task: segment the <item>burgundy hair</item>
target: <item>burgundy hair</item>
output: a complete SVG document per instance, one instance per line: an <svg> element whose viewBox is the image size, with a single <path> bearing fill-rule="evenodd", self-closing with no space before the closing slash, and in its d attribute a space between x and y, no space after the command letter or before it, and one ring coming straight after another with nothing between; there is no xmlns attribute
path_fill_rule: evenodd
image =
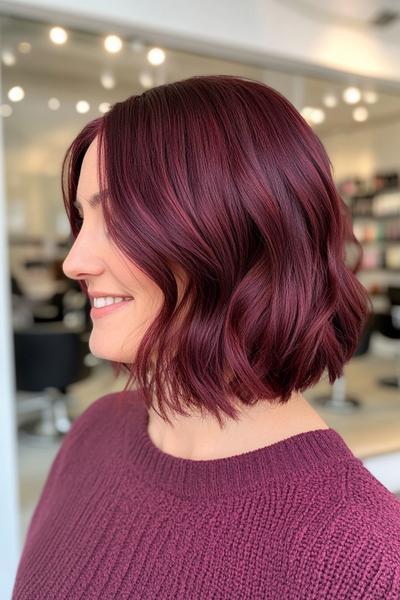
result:
<svg viewBox="0 0 400 600"><path fill-rule="evenodd" d="M162 418L169 421L165 407L184 415L190 407L212 413L221 425L220 413L238 419L233 397L250 406L261 400L287 402L294 391L303 391L318 382L327 368L330 384L343 374L343 365L351 359L372 308L368 292L355 275L361 263L362 248L353 232L349 210L336 189L331 172L331 163L322 142L292 104L279 92L259 81L229 75L198 76L156 87L113 105L108 113L88 123L68 148L63 164L62 189L74 239L79 233L80 219L74 204L83 156L93 139L99 135L100 190L108 189L109 199L101 205L110 237L124 255L156 283L165 295L162 309L144 335L132 364L112 363L118 373L122 365L129 375L124 392L134 383L142 387L148 408L155 393ZM185 274L188 283L179 306L173 267L178 266ZM352 267L345 263L346 242L358 247L359 259ZM86 282L79 281L82 290L87 294Z"/></svg>

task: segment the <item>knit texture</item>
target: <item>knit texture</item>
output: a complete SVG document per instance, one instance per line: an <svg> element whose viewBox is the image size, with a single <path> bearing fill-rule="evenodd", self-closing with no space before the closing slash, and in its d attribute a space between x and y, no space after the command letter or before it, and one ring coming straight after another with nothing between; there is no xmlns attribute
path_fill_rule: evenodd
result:
<svg viewBox="0 0 400 600"><path fill-rule="evenodd" d="M141 390L126 393L111 393L97 399L76 420L61 444L30 522L14 585L12 600L168 599L313 600L400 600L400 501L375 478L352 453L338 432L330 428L301 433L260 449L222 459L194 460L178 458L163 452L154 445L147 432L148 415Z"/></svg>

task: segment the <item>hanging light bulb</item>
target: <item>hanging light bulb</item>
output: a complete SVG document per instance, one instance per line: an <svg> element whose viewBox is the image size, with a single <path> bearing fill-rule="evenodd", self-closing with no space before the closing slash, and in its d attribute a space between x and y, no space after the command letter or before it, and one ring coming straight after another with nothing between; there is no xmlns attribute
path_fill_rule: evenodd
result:
<svg viewBox="0 0 400 600"><path fill-rule="evenodd" d="M8 92L8 98L13 102L18 102L22 100L25 96L25 92L21 86L13 86Z"/></svg>
<svg viewBox="0 0 400 600"><path fill-rule="evenodd" d="M82 114L87 113L90 109L90 105L87 101L83 100L76 102L76 110L77 112Z"/></svg>
<svg viewBox="0 0 400 600"><path fill-rule="evenodd" d="M361 93L358 87L347 87L343 92L343 99L346 103L350 104L354 104L358 102L361 98Z"/></svg>
<svg viewBox="0 0 400 600"><path fill-rule="evenodd" d="M11 106L7 104L1 104L0 107L0 117L8 117L12 115L13 110Z"/></svg>
<svg viewBox="0 0 400 600"><path fill-rule="evenodd" d="M111 106L109 102L103 102L98 105L99 112L100 112L104 114L110 110Z"/></svg>
<svg viewBox="0 0 400 600"><path fill-rule="evenodd" d="M369 104L373 104L377 102L378 98L378 94L374 91L370 90L368 91L364 91L363 94L363 98L365 102Z"/></svg>
<svg viewBox="0 0 400 600"><path fill-rule="evenodd" d="M153 87L154 83L153 79L151 75L151 74L146 71L142 71L139 75L139 81L142 86L146 89Z"/></svg>
<svg viewBox="0 0 400 600"><path fill-rule="evenodd" d="M5 49L2 53L2 62L7 66L11 66L15 64L16 62L16 58L14 54L11 50Z"/></svg>
<svg viewBox="0 0 400 600"><path fill-rule="evenodd" d="M48 105L49 109L54 111L59 109L61 104L58 98L53 97L48 100Z"/></svg>
<svg viewBox="0 0 400 600"><path fill-rule="evenodd" d="M116 84L114 76L109 72L105 72L101 75L100 79L102 86L106 89L112 89L114 88Z"/></svg>
<svg viewBox="0 0 400 600"><path fill-rule="evenodd" d="M57 26L50 29L49 36L51 40L54 44L60 45L64 44L67 40L68 39L68 35L65 29L61 27Z"/></svg>
<svg viewBox="0 0 400 600"><path fill-rule="evenodd" d="M353 119L358 122L363 122L367 120L368 118L368 112L367 108L362 106L359 106L353 109Z"/></svg>
<svg viewBox="0 0 400 600"><path fill-rule="evenodd" d="M120 37L116 35L109 35L105 38L104 42L104 46L107 52L112 53L116 53L120 51L122 47L122 41Z"/></svg>
<svg viewBox="0 0 400 600"><path fill-rule="evenodd" d="M326 93L323 97L322 99L323 103L326 107L331 108L336 107L338 103L338 100L336 95L332 93Z"/></svg>
<svg viewBox="0 0 400 600"><path fill-rule="evenodd" d="M314 124L318 124L322 123L325 119L325 113L323 109L307 106L305 106L300 112L304 119L306 119L309 123Z"/></svg>
<svg viewBox="0 0 400 600"><path fill-rule="evenodd" d="M25 41L21 41L18 45L18 51L23 54L27 54L31 52L32 47L31 43Z"/></svg>
<svg viewBox="0 0 400 600"><path fill-rule="evenodd" d="M319 108L316 108L313 110L312 119L315 124L319 124L325 121L325 113L323 109Z"/></svg>
<svg viewBox="0 0 400 600"><path fill-rule="evenodd" d="M151 64L156 66L162 64L165 60L165 53L161 48L155 47L150 49L147 55L147 58L150 63Z"/></svg>

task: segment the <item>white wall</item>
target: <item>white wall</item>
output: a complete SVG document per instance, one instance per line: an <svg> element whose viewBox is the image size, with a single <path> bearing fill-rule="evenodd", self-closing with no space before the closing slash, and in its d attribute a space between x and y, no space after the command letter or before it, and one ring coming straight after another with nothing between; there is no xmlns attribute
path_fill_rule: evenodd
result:
<svg viewBox="0 0 400 600"><path fill-rule="evenodd" d="M321 138L334 166L335 180L350 176L370 177L376 170L395 170L400 172L400 119L394 122L364 127L358 131L354 130L330 135Z"/></svg>

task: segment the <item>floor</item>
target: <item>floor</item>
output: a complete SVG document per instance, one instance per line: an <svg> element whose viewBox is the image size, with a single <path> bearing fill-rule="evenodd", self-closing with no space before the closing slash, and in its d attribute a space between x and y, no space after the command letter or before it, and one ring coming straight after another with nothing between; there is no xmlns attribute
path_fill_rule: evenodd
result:
<svg viewBox="0 0 400 600"><path fill-rule="evenodd" d="M387 341L378 334L374 334L368 354L353 359L345 368L346 391L348 395L355 396L362 401L358 409L342 414L337 410L316 404L316 398L322 395L331 395L333 389L326 377L313 388L306 391L304 395L329 425L340 433L355 455L362 459L385 456L396 451L400 453L400 389L381 386L377 380L383 376L393 375L400 370L399 342L394 340ZM22 545L31 516L40 495L46 476L59 447L60 441L42 447L18 436L19 487L21 511L20 539ZM93 369L93 375L85 381L71 386L70 391L73 398L71 405L71 416L77 416L99 396L122 389L124 382L123 375L116 379L109 364L103 361ZM400 471L400 462L395 462L395 469Z"/></svg>

